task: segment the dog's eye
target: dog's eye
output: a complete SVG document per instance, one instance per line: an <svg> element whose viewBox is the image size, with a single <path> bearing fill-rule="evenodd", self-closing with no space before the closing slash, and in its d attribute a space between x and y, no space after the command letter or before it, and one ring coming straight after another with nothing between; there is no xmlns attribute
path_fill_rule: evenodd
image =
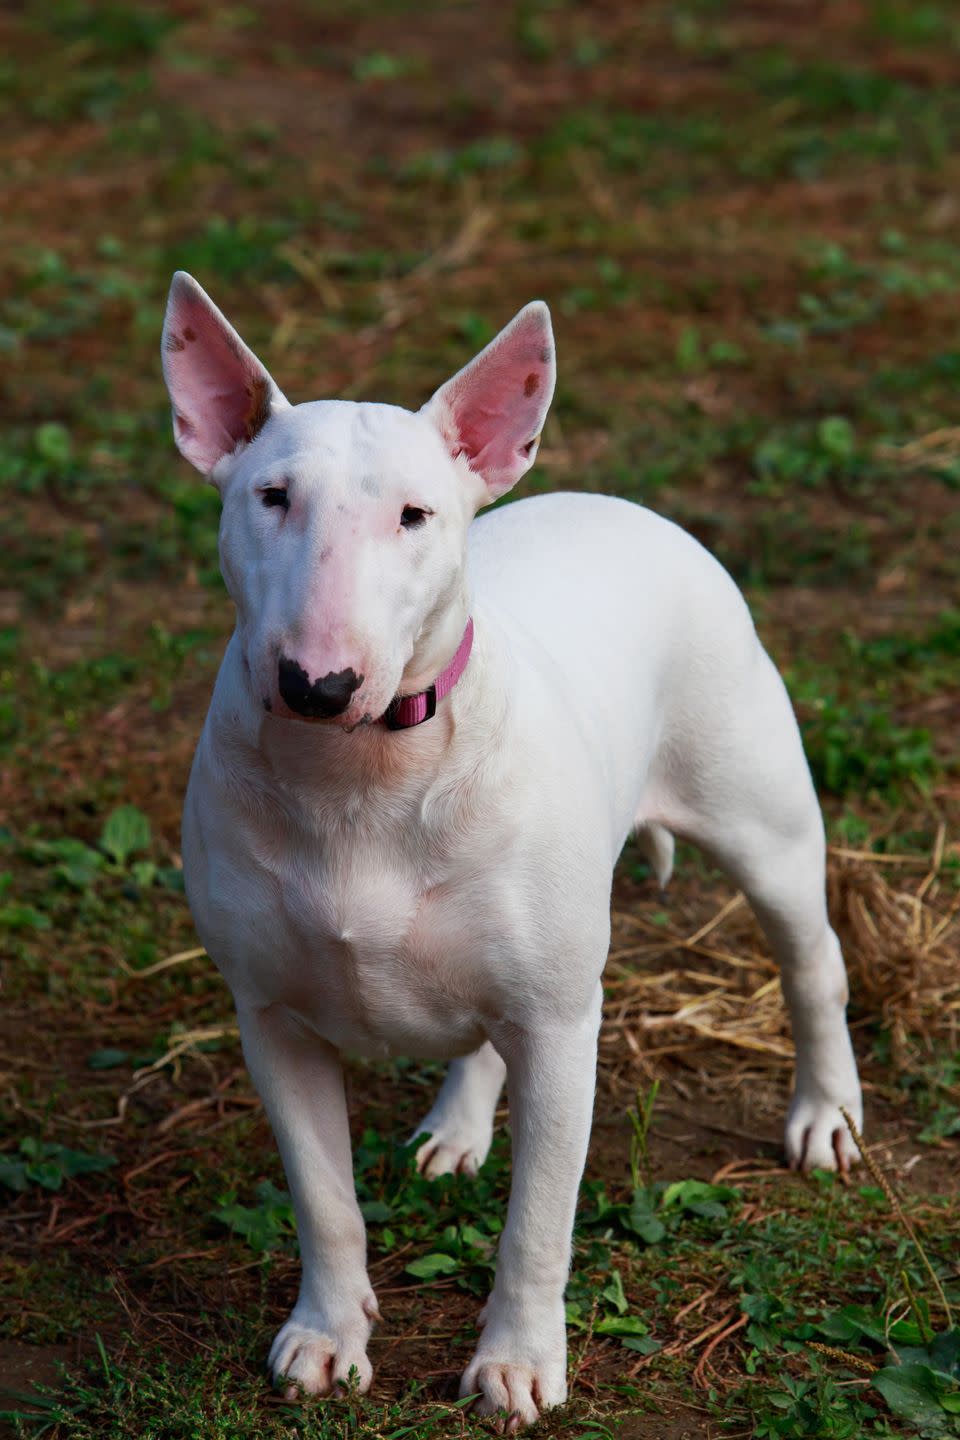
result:
<svg viewBox="0 0 960 1440"><path fill-rule="evenodd" d="M402 511L401 518L401 526L408 529L417 528L425 522L428 514L432 513L421 507L409 506L405 506Z"/></svg>
<svg viewBox="0 0 960 1440"><path fill-rule="evenodd" d="M261 492L262 503L267 507L281 507L286 511L289 507L289 499L287 489L279 487L268 487Z"/></svg>

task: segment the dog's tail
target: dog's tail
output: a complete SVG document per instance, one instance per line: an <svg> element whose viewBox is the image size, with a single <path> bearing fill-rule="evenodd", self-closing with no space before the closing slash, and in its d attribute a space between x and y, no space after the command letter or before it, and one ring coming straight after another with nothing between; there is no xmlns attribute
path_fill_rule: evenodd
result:
<svg viewBox="0 0 960 1440"><path fill-rule="evenodd" d="M646 822L636 830L636 841L641 851L651 866L660 889L665 890L672 875L674 861L675 845L673 834L657 822Z"/></svg>

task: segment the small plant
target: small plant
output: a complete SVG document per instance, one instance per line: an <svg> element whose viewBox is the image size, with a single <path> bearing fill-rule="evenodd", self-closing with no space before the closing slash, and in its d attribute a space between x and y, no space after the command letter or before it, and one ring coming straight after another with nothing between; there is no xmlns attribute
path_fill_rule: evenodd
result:
<svg viewBox="0 0 960 1440"><path fill-rule="evenodd" d="M0 1184L17 1192L24 1192L33 1184L54 1192L61 1189L65 1181L77 1176L101 1172L111 1167L117 1162L109 1155L75 1151L57 1143L44 1141L28 1136L21 1140L18 1153L0 1155Z"/></svg>
<svg viewBox="0 0 960 1440"><path fill-rule="evenodd" d="M841 414L823 417L815 426L796 426L788 430L771 432L756 448L753 454L754 479L751 484L751 493L778 499L796 488L815 489L829 484L842 489L855 489L879 475L882 469L859 438L851 422Z"/></svg>
<svg viewBox="0 0 960 1440"><path fill-rule="evenodd" d="M837 795L874 792L892 797L909 782L924 791L938 769L930 732L925 728L898 724L887 706L871 695L849 702L833 694L824 694L816 680L795 681L791 687L798 704L805 751L819 788Z"/></svg>
<svg viewBox="0 0 960 1440"><path fill-rule="evenodd" d="M293 1209L289 1194L279 1190L267 1179L256 1188L257 1206L247 1207L236 1203L236 1196L231 1192L223 1197L220 1206L212 1216L244 1239L251 1249L259 1253L280 1249L293 1250L296 1238Z"/></svg>
<svg viewBox="0 0 960 1440"><path fill-rule="evenodd" d="M656 1353L663 1344L650 1336L650 1326L640 1316L630 1313L631 1306L625 1293L620 1271L613 1266L606 1274L586 1273L579 1268L568 1286L565 1311L568 1325L577 1330L616 1338L624 1348L646 1355Z"/></svg>
<svg viewBox="0 0 960 1440"><path fill-rule="evenodd" d="M420 1250L405 1266L406 1273L421 1281L449 1275L461 1289L481 1295L490 1287L496 1246L505 1216L505 1181L502 1143L497 1145L479 1177L446 1176L430 1181L416 1171L411 1160L423 1137L411 1145L400 1145L367 1130L356 1149L356 1184L359 1207L370 1230L370 1246L387 1255L402 1244ZM255 1207L239 1204L234 1193L225 1194L213 1216L259 1253L294 1249L297 1241L290 1197L268 1180L257 1186Z"/></svg>
<svg viewBox="0 0 960 1440"><path fill-rule="evenodd" d="M656 1245L680 1229L686 1220L725 1221L740 1202L738 1189L691 1179L666 1183L654 1181L649 1151L649 1135L654 1107L659 1091L659 1081L654 1080L646 1094L638 1087L635 1106L626 1111L631 1127L630 1158L631 1198L627 1201L611 1201L602 1187L585 1186L593 1206L583 1213L581 1224L606 1230L613 1228L647 1246Z"/></svg>
<svg viewBox="0 0 960 1440"><path fill-rule="evenodd" d="M936 1331L931 1319L931 1304L917 1293L904 1267L899 1273L903 1292L901 1303L878 1315L854 1304L828 1315L814 1328L832 1344L808 1340L810 1348L869 1377L869 1382L894 1414L930 1435L956 1433L960 1423L953 1417L960 1417L960 1334L942 1283L913 1224L905 1212L890 1183L866 1147L851 1114L841 1107L841 1111L864 1163L930 1280L943 1320L943 1328ZM849 1350L850 1346L878 1345L886 1351L887 1363L877 1363ZM770 1434L800 1434L804 1431L766 1431Z"/></svg>
<svg viewBox="0 0 960 1440"><path fill-rule="evenodd" d="M638 1087L636 1094L636 1105L627 1112L632 1128L630 1155L631 1180L635 1191L643 1185L648 1186L652 1184L652 1168L649 1152L649 1134L653 1111L659 1091L660 1081L655 1079L646 1094Z"/></svg>

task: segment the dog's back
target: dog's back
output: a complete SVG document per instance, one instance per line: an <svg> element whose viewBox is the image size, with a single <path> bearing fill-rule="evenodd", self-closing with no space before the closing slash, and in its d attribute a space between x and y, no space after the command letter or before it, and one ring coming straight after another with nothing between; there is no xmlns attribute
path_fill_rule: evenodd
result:
<svg viewBox="0 0 960 1440"><path fill-rule="evenodd" d="M744 676L763 654L744 600L726 571L697 541L670 521L634 503L604 495L557 493L518 502L479 517L471 527L469 569L478 612L492 614L527 689L531 667L539 674L549 707L575 717L588 747L605 758L617 845L651 807L650 781L660 787L657 760L664 744L683 753L685 736L702 746L704 706L721 708L743 692ZM530 722L545 725L540 710ZM549 721L541 733L549 738Z"/></svg>

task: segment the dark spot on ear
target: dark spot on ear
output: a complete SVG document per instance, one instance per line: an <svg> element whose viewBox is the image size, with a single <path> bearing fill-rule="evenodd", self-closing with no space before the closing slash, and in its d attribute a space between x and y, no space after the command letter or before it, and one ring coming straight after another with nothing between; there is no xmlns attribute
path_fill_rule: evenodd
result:
<svg viewBox="0 0 960 1440"><path fill-rule="evenodd" d="M183 332L183 339L187 342L192 342L196 340L196 333L190 326L185 326Z"/></svg>
<svg viewBox="0 0 960 1440"><path fill-rule="evenodd" d="M175 352L181 352L186 348L183 340L176 332L170 331L165 339L165 347L168 351Z"/></svg>
<svg viewBox="0 0 960 1440"><path fill-rule="evenodd" d="M544 346L540 353L540 361L543 365L547 365L550 363L552 356L551 348L548 346Z"/></svg>
<svg viewBox="0 0 960 1440"><path fill-rule="evenodd" d="M270 416L270 382L266 377L262 376L251 379L246 388L248 404L243 420L242 436L248 441L254 440Z"/></svg>
<svg viewBox="0 0 960 1440"><path fill-rule="evenodd" d="M535 394L540 385L540 381L539 376L535 373L530 373L526 378L524 385L524 395L528 398Z"/></svg>

